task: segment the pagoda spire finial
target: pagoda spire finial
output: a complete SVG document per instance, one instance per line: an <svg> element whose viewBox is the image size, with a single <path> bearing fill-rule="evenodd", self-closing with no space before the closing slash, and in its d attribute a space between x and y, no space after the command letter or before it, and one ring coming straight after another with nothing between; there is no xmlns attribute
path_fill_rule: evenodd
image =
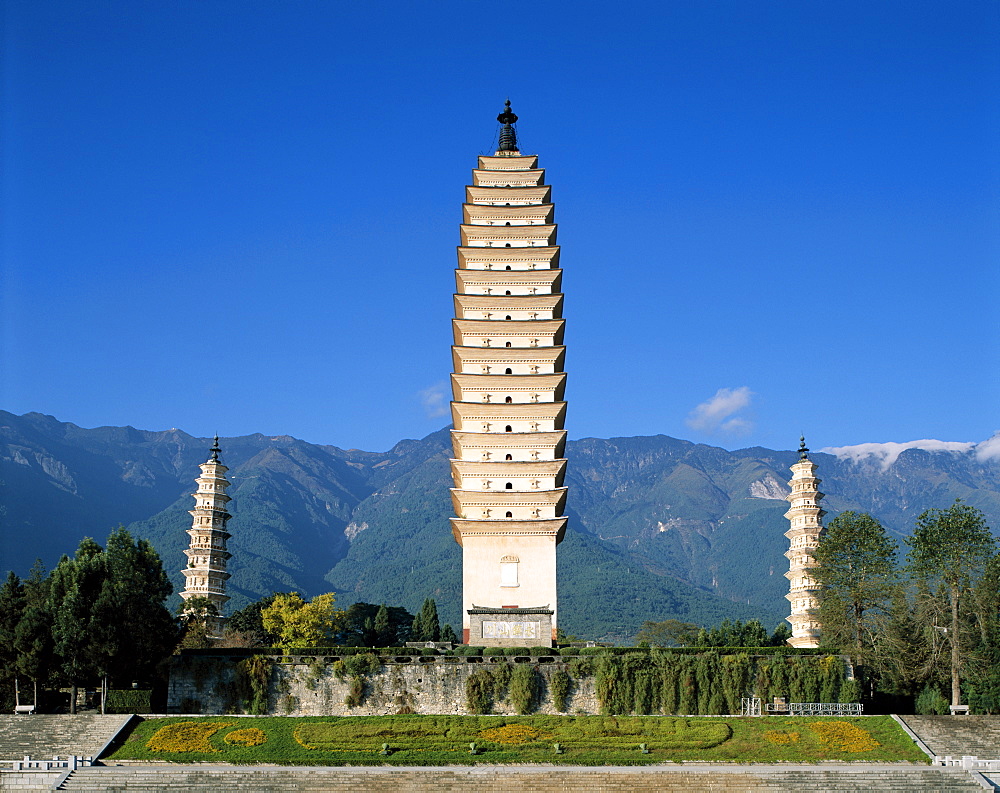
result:
<svg viewBox="0 0 1000 793"><path fill-rule="evenodd" d="M798 451L800 459L804 460L808 459L808 455L809 449L806 447L804 435L800 435L800 443Z"/></svg>
<svg viewBox="0 0 1000 793"><path fill-rule="evenodd" d="M211 461L215 462L219 462L219 455L221 451L219 444L219 436L216 434L214 437L214 441L213 445L210 450L211 454Z"/></svg>
<svg viewBox="0 0 1000 793"><path fill-rule="evenodd" d="M512 112L511 107L511 103L509 97L505 102L504 110L497 116L497 120L503 125L499 139L498 151L503 152L509 152L518 153L518 147L516 135L516 131L513 125L518 119L517 115Z"/></svg>

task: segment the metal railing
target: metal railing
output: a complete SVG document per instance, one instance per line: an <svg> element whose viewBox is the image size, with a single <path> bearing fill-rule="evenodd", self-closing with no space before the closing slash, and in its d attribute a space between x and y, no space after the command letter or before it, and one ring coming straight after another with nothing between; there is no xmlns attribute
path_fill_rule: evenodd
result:
<svg viewBox="0 0 1000 793"><path fill-rule="evenodd" d="M862 716L863 707L861 703L768 703L765 708L768 713L798 716Z"/></svg>
<svg viewBox="0 0 1000 793"><path fill-rule="evenodd" d="M0 766L10 765L12 771L25 771L74 770L78 768L93 765L93 757L71 755L66 757L54 756L50 760L32 759L29 755L25 755L21 760L0 760Z"/></svg>
<svg viewBox="0 0 1000 793"><path fill-rule="evenodd" d="M933 764L949 767L960 767L966 770L977 771L1000 771L1000 759L990 760L980 759L976 756L963 756L959 758L951 756L934 756L933 760Z"/></svg>

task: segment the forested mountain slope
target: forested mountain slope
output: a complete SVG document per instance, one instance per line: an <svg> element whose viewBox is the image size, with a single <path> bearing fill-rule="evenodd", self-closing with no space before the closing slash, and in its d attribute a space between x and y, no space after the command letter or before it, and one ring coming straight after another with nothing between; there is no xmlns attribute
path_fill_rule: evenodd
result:
<svg viewBox="0 0 1000 793"><path fill-rule="evenodd" d="M785 614L785 484L795 453L756 448L731 451L663 436L578 440L569 443L570 529L560 549L560 622L567 631L594 636L628 637L646 619L678 618L702 623L759 616L772 626ZM317 445L286 436L253 435L221 440L232 494L233 607L274 590L298 589L310 595L334 588L342 605L357 600L403 605L413 610L428 596L438 599L443 621L459 622L462 552L451 537L447 430L416 440L403 440L384 454ZM25 572L37 556L50 566L88 534L101 541L119 522L154 542L178 586L195 478L211 443L177 430L153 432L117 427L85 429L36 413L20 417L0 411L0 458L4 508L0 568ZM908 533L914 517L929 506L946 506L959 496L984 510L995 529L1000 523L1000 463L966 452L906 449L887 465L882 458L814 453L831 513L851 509L871 512L899 535Z"/></svg>

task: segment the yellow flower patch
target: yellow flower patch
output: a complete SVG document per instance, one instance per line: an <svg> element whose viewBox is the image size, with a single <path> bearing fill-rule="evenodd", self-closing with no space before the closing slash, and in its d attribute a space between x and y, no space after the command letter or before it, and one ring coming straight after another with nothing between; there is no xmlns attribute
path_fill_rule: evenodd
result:
<svg viewBox="0 0 1000 793"><path fill-rule="evenodd" d="M520 744L553 738L551 734L543 733L537 729L523 724L507 724L499 727L483 730L477 733L477 737L490 742L508 745Z"/></svg>
<svg viewBox="0 0 1000 793"><path fill-rule="evenodd" d="M267 736L265 732L258 728L245 728L235 730L225 735L223 739L227 744L247 747L260 745L266 742Z"/></svg>
<svg viewBox="0 0 1000 793"><path fill-rule="evenodd" d="M768 731L763 734L764 739L770 743L777 745L790 745L798 742L800 737L800 733L792 731Z"/></svg>
<svg viewBox="0 0 1000 793"><path fill-rule="evenodd" d="M209 740L210 736L222 729L233 725L233 722L216 722L186 721L166 725L155 732L147 742L147 748L152 751L165 752L214 752L219 751L212 746Z"/></svg>
<svg viewBox="0 0 1000 793"><path fill-rule="evenodd" d="M813 722L808 725L810 730L817 735L821 744L839 751L853 753L869 751L880 746L867 730L849 722L838 721L830 722Z"/></svg>

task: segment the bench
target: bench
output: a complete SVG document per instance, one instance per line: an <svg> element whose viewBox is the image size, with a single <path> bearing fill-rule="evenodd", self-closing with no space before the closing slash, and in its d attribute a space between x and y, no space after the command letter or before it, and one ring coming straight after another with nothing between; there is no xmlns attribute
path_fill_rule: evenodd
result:
<svg viewBox="0 0 1000 793"><path fill-rule="evenodd" d="M969 715L969 705L950 705L949 709L952 716L963 715Z"/></svg>
<svg viewBox="0 0 1000 793"><path fill-rule="evenodd" d="M16 705L14 711L15 715L18 714L25 714L29 715L35 713L35 707L37 707L34 704L30 705Z"/></svg>

